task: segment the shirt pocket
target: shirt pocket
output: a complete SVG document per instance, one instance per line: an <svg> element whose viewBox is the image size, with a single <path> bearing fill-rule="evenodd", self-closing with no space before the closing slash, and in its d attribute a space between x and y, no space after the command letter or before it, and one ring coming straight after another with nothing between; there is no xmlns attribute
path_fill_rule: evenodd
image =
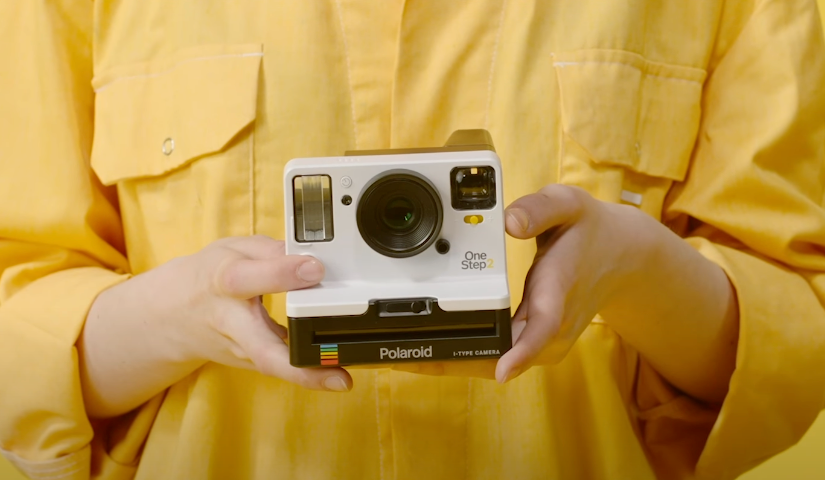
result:
<svg viewBox="0 0 825 480"><path fill-rule="evenodd" d="M96 76L93 82L96 91L95 126L91 165L103 185L116 185L133 271L142 271L175 257L191 253L218 238L250 233L254 211L252 190L254 183L254 122L256 118L259 75L262 53L262 45L232 45L190 48L158 60L115 68Z"/></svg>
<svg viewBox="0 0 825 480"><path fill-rule="evenodd" d="M560 183L580 186L601 200L635 205L659 220L665 197L673 182L683 182L687 173L700 122L702 88L707 73L701 69L654 62L631 52L608 50L587 50L554 55L554 66L559 87L561 118L561 145L558 177Z"/></svg>

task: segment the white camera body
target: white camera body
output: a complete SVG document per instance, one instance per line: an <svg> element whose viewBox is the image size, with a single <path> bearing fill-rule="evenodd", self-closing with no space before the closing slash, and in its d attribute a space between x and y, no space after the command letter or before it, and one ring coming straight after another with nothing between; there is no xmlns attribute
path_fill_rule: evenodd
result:
<svg viewBox="0 0 825 480"><path fill-rule="evenodd" d="M458 131L443 148L374 152L353 152L341 157L299 158L289 161L284 170L286 254L310 255L320 260L326 268L325 279L317 286L287 293L286 306L290 324L291 361L294 365L309 366L490 357L500 356L510 347L510 299L506 263L501 164L485 131Z"/></svg>

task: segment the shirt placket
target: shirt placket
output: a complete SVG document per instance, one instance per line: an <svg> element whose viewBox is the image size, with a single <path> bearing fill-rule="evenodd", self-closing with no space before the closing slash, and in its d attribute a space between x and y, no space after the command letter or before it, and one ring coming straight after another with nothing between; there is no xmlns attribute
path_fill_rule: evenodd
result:
<svg viewBox="0 0 825 480"><path fill-rule="evenodd" d="M438 2L406 2L399 30L397 60L393 82L390 130L392 146L396 148L433 146L442 145L452 132L459 129L487 128L492 79L502 19L506 2L502 0L486 2L462 1ZM418 376L394 371L389 374L390 414L396 479L418 479L423 472L435 474L440 478L466 478L468 451L467 432L472 380L467 378Z"/></svg>

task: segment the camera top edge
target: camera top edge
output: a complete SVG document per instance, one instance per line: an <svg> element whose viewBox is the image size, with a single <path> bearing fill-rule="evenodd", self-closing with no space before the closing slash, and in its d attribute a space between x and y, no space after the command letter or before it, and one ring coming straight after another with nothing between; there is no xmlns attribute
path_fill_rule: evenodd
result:
<svg viewBox="0 0 825 480"><path fill-rule="evenodd" d="M404 165L408 167L415 164L422 165L428 164L449 163L455 166L486 166L501 167L501 162L497 154L492 150L477 150L443 151L420 153L392 153L377 155L331 156L321 157L304 157L294 158L287 162L284 168L284 177L287 178L296 174L301 170L323 168L327 169L350 168L354 166L367 166L380 165L390 167L397 165Z"/></svg>

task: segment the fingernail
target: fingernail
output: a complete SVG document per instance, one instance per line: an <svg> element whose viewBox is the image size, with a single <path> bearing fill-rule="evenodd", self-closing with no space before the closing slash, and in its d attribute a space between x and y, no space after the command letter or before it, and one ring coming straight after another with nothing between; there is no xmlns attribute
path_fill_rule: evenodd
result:
<svg viewBox="0 0 825 480"><path fill-rule="evenodd" d="M319 282L324 277L324 268L322 264L316 260L311 260L300 265L297 270L297 276L302 280L309 283Z"/></svg>
<svg viewBox="0 0 825 480"><path fill-rule="evenodd" d="M529 219L526 213L522 209L514 209L508 210L507 215L514 220L522 231L526 231L529 227Z"/></svg>
<svg viewBox="0 0 825 480"><path fill-rule="evenodd" d="M522 369L518 368L511 368L505 375L501 382L503 384L504 384L520 375Z"/></svg>
<svg viewBox="0 0 825 480"><path fill-rule="evenodd" d="M326 389L337 392L345 392L350 391L345 381L341 378L337 376L329 376L324 380L323 384Z"/></svg>

